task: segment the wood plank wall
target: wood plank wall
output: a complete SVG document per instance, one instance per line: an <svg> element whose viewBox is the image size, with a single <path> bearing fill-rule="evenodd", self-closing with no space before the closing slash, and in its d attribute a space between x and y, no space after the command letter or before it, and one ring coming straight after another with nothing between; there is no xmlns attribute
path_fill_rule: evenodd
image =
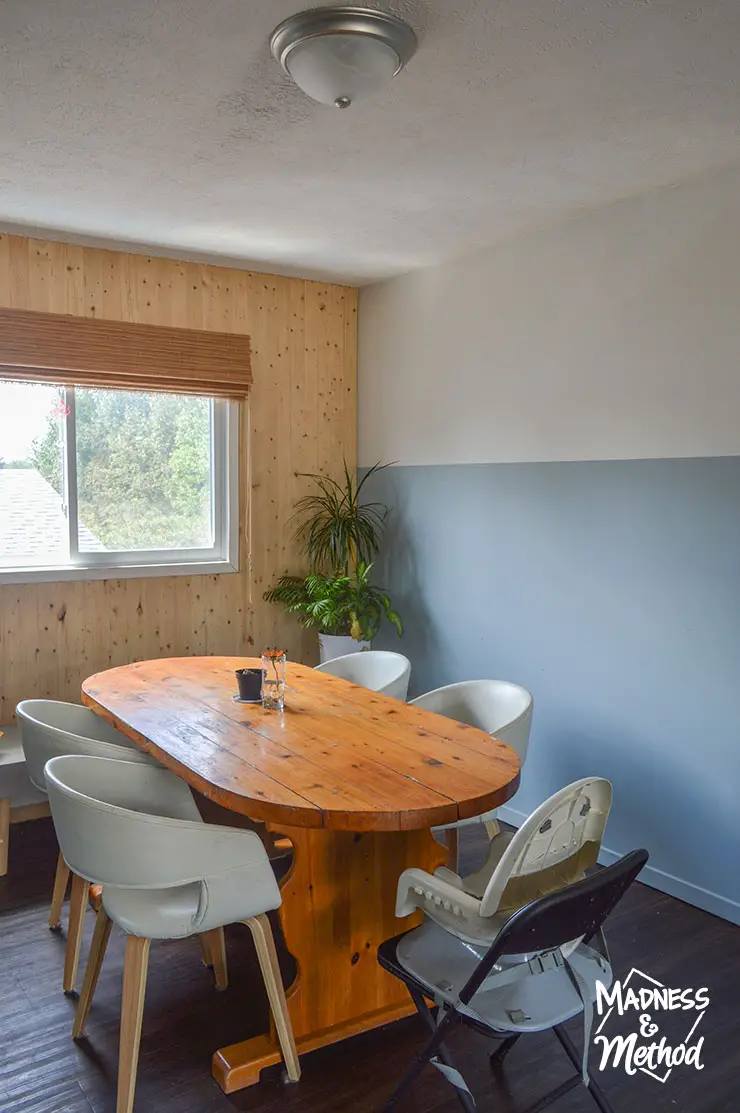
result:
<svg viewBox="0 0 740 1113"><path fill-rule="evenodd" d="M279 572L300 570L288 520L294 501L307 487L297 473L318 470L338 475L344 456L353 467L356 454L356 289L0 234L0 306L248 334L252 338L254 383L249 402L242 406L240 446L241 557L239 574L0 586L0 723L9 721L19 699L36 697L78 700L81 681L93 672L130 661L173 655L253 654L269 643L285 645L291 657L312 664L317 658L315 638L262 599L262 592Z"/></svg>

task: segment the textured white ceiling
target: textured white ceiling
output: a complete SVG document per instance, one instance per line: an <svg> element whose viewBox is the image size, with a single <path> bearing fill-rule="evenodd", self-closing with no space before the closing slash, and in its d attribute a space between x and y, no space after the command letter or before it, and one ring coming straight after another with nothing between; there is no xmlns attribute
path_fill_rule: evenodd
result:
<svg viewBox="0 0 740 1113"><path fill-rule="evenodd" d="M73 238L152 246L185 256L237 260L244 265L362 283L443 260L559 217L740 161L740 0L517 0L401 0L387 5L410 21L420 36L419 52L386 92L344 112L315 105L287 80L269 54L269 34L278 20L308 4L293 0L3 0L0 8L0 224L73 233Z"/></svg>

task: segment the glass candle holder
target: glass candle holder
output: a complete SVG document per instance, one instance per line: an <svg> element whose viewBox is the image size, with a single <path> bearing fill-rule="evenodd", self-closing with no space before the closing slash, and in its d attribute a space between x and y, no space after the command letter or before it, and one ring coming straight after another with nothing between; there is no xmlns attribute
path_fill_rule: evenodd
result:
<svg viewBox="0 0 740 1113"><path fill-rule="evenodd" d="M262 653L263 678L262 683L262 706L267 709L283 711L284 707L285 684L287 655L284 650L270 649Z"/></svg>

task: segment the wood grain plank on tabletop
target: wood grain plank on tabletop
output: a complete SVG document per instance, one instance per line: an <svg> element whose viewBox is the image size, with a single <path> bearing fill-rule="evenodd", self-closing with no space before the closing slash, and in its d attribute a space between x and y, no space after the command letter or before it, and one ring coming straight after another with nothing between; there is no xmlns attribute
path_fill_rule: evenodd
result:
<svg viewBox="0 0 740 1113"><path fill-rule="evenodd" d="M320 725L354 754L371 754L378 760L414 779L459 801L457 818L466 818L498 806L511 796L510 786L513 778L518 776L519 760L507 746L504 755L496 751L497 742L488 739L490 754L480 754L460 746L453 740L426 733L406 724L403 715L390 708L391 719L387 722L354 704L326 698L319 709L301 692L291 692L293 707L300 714L295 727L298 732ZM378 700L391 702L387 696Z"/></svg>
<svg viewBox="0 0 740 1113"><path fill-rule="evenodd" d="M411 806L409 799L416 789L399 776L390 789L384 769L367 763L366 775L352 780L346 761L332 761L330 748L311 745L298 752L287 734L284 743L251 729L251 722L262 717L275 722L275 713L234 703L230 693L224 697L224 712L204 705L192 694L193 680L171 678L155 686L137 677L134 666L121 670L118 683L110 678L106 684L104 698L97 694L94 677L85 683L85 694L107 707L127 735L131 729L151 742L147 748L159 758L163 752L176 761L183 776L195 769L203 776L203 739L223 754L231 754L281 785L308 799L324 812L323 823L342 827L397 830L405 825L400 814ZM282 806L264 790L257 801L247 797L238 808L257 818L271 818L270 805ZM432 822L440 815L454 815L454 804L446 797L426 798L424 803ZM152 665L148 675L167 675L167 661ZM235 807L233 792L230 806ZM370 784L371 772L376 780ZM210 798L218 799L211 791Z"/></svg>
<svg viewBox="0 0 740 1113"><path fill-rule="evenodd" d="M509 746L480 729L425 709L387 697L328 673L323 673L327 683L320 689L314 684L301 689L301 696L316 711L334 702L335 706L353 705L362 716L377 725L387 727L395 733L398 719L402 720L404 727L413 730L418 738L432 735L454 743L456 747L471 750L483 758L495 758L509 764L513 751Z"/></svg>
<svg viewBox="0 0 740 1113"><path fill-rule="evenodd" d="M389 787L395 773L403 776L403 793L410 794L409 780L434 792L435 796L419 800L419 808L446 808L431 814L430 823L452 822L458 816L449 805L452 795L465 794L472 815L502 802L492 785L499 785L504 775L507 784L518 769L518 758L505 746L506 760L470 754L469 760L474 769L456 765L452 749L441 740L420 738L415 729L408 732L408 746L399 745L394 736L402 737L403 719L393 719L391 726L375 737L366 738L364 729L358 730L356 706L344 706L339 698L318 702L312 715L303 707L304 685L324 687L326 675L299 665L293 667L301 680L301 688L288 686L285 718L278 719L255 708L246 709L230 701L231 691L211 669L208 663L176 659L165 663L168 674L180 672L182 679L179 689L184 696L192 678L198 676L201 688L200 700L226 716L242 723L249 714L251 729L280 741L282 745L305 755L330 740L342 748L342 756L337 758L348 778L353 777L353 766L364 757L392 771L384 784ZM403 709L407 705L367 692L368 698L377 697L385 704ZM243 664L243 659L219 659L229 671ZM408 807L400 810L416 810L410 799ZM168 685L178 684L170 674ZM418 816L414 825L422 825ZM250 664L260 664L256 658Z"/></svg>
<svg viewBox="0 0 740 1113"><path fill-rule="evenodd" d="M233 703L234 669L246 663L243 657L150 660L91 678L84 685L86 696L109 710L123 726L150 740L149 748L187 778L192 771L207 779L209 766L203 767L202 746L209 762L216 760L219 750L236 757L274 782L310 801L322 812L320 825L339 830L410 830L480 813L509 799L518 778L519 762L512 750L480 733L488 752L481 754L418 728L417 721L439 720L442 729L457 724L296 664L291 669L286 711L281 716L257 706ZM280 806L269 792L250 802L248 783L237 800L239 786L229 783L229 806L262 819L280 819ZM219 802L226 785L216 785L204 793ZM389 713L369 721L366 706Z"/></svg>
<svg viewBox="0 0 740 1113"><path fill-rule="evenodd" d="M375 759L372 747L368 747L364 756L343 746L335 731L322 733L322 722L313 731L300 720L296 722L289 702L282 717L256 706L245 706L234 702L229 691L211 691L199 698L200 707L187 707L188 683L184 672L181 680L170 678L165 691L158 689L157 706L169 705L181 720L223 740L223 744L244 756L244 734L240 731L234 735L234 729L247 725L250 733L273 744L267 748L264 741L254 741L255 759L263 762L269 755L279 758L278 771L284 768L284 762L291 754L310 763L312 775L325 781L331 773L335 784L355 790L371 804L376 824L380 822L380 811L388 811L391 828L404 827L403 812L414 812L414 826L451 822L457 818L457 804L447 794L426 786L418 779ZM336 789L332 789L333 810L338 811ZM418 770L424 772L423 764L419 760ZM237 742L228 742L233 735Z"/></svg>
<svg viewBox="0 0 740 1113"><path fill-rule="evenodd" d="M394 762L409 761L396 747L412 752L415 776L421 759L428 775L438 784L441 775L434 770L451 770L449 776L462 778L454 793L478 789L490 794L501 784L509 785L519 770L519 759L511 747L472 727L398 701L305 666L288 663L288 706L301 712L300 718L290 720L291 732L320 721L323 739L333 732L348 745L376 746L375 737L382 738ZM163 668L169 676L178 673L190 679L197 676L202 693L209 693L216 699L231 691L231 671L247 663L259 667L259 659L219 658L215 661L174 658L164 663ZM162 670L155 664L143 663L148 676L162 676ZM464 778L478 778L477 787ZM365 734L369 736L357 744L357 738ZM291 687L291 674L297 681Z"/></svg>
<svg viewBox="0 0 740 1113"><path fill-rule="evenodd" d="M254 776L244 783L244 799L238 800L232 791L230 806L261 818L267 803L282 807L281 798L295 789L299 797L301 786L309 790L315 807L334 804L339 811L342 802L353 810L364 809L374 814L378 807L345 785L340 779L329 777L317 763L298 758L282 746L272 743L240 725L221 718L189 697L186 687L167 689L136 677L136 665L107 673L104 695L97 692L95 676L84 683L84 699L87 704L101 709L106 717L136 741L142 742L147 750L184 775L195 770L200 775L223 755L225 763L230 754L256 775L265 777L266 785L255 798L251 798ZM149 662L152 672L166 674L168 662ZM293 789L286 788L286 759L291 760L290 778ZM214 792L207 793L213 799L219 799ZM230 777L230 785L237 782Z"/></svg>
<svg viewBox="0 0 740 1113"><path fill-rule="evenodd" d="M321 827L323 814L317 805L248 763L238 755L213 742L195 729L187 728L178 720L162 714L149 713L143 708L139 717L143 729L139 732L117 715L107 710L86 692L82 701L121 731L208 798L234 811L258 819L271 817L277 808L294 823L310 827ZM187 766L173 754L187 752L189 762ZM149 735L156 736L159 743L151 742Z"/></svg>

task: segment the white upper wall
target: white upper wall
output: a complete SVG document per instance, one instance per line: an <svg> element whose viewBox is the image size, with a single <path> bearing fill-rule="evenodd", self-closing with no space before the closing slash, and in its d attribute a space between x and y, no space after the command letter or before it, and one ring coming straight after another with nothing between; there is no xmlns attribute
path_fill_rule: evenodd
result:
<svg viewBox="0 0 740 1113"><path fill-rule="evenodd" d="M379 459L414 464L712 456L740 454L740 168L602 208L558 226L445 265L415 272L360 291L359 403L359 463L366 466Z"/></svg>

